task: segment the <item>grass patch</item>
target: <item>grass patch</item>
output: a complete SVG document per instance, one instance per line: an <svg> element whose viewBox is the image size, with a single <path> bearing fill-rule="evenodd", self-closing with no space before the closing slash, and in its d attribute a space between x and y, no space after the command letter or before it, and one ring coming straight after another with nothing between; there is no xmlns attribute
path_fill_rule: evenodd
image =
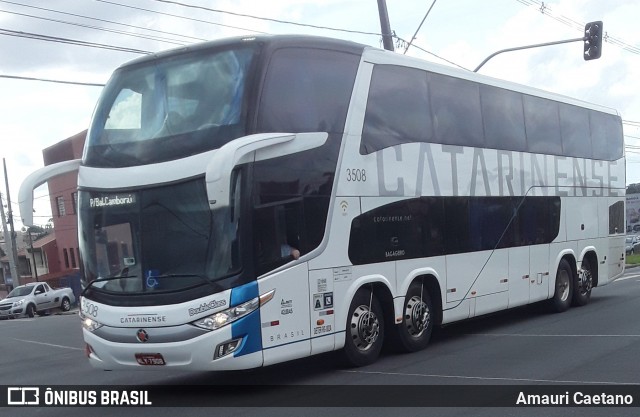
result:
<svg viewBox="0 0 640 417"><path fill-rule="evenodd" d="M626 260L626 264L634 264L632 265L640 264L640 254L635 254L631 255L627 255Z"/></svg>

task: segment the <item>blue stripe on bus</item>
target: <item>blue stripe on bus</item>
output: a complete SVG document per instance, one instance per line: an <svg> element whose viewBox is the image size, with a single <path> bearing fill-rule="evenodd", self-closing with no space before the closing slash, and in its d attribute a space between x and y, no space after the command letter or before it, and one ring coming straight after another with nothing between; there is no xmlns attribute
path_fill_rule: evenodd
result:
<svg viewBox="0 0 640 417"><path fill-rule="evenodd" d="M257 352L262 350L261 326L260 313L260 309L257 310L231 324L232 338L234 339L242 337L243 341L238 350L234 353L234 357L241 356ZM258 285L256 281L232 289L230 299L230 307L236 306L255 298L259 295Z"/></svg>

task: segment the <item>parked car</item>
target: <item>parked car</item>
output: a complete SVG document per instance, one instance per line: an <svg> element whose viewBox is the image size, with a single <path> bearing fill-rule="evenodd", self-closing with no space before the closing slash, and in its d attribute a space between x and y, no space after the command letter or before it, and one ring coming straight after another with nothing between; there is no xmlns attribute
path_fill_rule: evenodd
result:
<svg viewBox="0 0 640 417"><path fill-rule="evenodd" d="M627 236L625 242L626 249L626 253L627 255L636 253L640 253L640 238L637 236Z"/></svg>
<svg viewBox="0 0 640 417"><path fill-rule="evenodd" d="M69 311L73 303L75 303L75 297L71 288L63 288L53 289L44 281L39 283L31 283L17 287L10 292L5 299L0 300L0 318L11 318L27 316L32 318L36 314L42 315L52 309L60 308L63 311Z"/></svg>

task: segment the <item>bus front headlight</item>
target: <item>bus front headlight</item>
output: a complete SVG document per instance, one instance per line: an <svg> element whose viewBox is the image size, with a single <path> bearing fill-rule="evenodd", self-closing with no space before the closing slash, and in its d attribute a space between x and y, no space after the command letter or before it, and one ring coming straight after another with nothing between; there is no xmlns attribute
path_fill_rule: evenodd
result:
<svg viewBox="0 0 640 417"><path fill-rule="evenodd" d="M192 322L193 325L208 330L215 330L225 326L251 313L272 299L275 293L275 289L258 297L239 305L210 315Z"/></svg>
<svg viewBox="0 0 640 417"><path fill-rule="evenodd" d="M103 326L104 325L86 316L79 312L79 316L82 322L82 327L90 332L93 332Z"/></svg>

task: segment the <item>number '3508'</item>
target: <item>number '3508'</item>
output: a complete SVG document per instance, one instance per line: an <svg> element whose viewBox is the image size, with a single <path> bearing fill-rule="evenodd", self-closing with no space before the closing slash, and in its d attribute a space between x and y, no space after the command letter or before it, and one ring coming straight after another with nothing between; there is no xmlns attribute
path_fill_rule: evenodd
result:
<svg viewBox="0 0 640 417"><path fill-rule="evenodd" d="M82 305L82 309L83 313L89 315L93 317L97 317L98 313L98 306L94 304L83 299Z"/></svg>
<svg viewBox="0 0 640 417"><path fill-rule="evenodd" d="M349 182L365 182L366 180L366 170L364 169L347 169L346 172L346 180Z"/></svg>

